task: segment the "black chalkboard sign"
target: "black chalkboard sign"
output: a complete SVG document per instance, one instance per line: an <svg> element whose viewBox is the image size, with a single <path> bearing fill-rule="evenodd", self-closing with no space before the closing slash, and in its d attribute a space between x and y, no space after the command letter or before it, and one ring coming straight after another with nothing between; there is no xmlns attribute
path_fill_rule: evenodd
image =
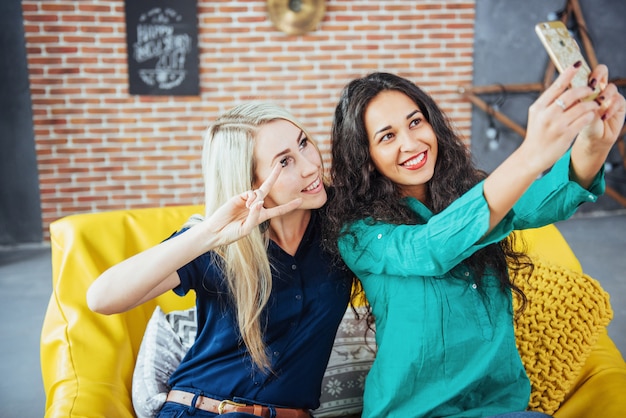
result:
<svg viewBox="0 0 626 418"><path fill-rule="evenodd" d="M129 91L131 95L199 95L199 85L197 27L197 0L125 0L126 26L129 81Z"/></svg>

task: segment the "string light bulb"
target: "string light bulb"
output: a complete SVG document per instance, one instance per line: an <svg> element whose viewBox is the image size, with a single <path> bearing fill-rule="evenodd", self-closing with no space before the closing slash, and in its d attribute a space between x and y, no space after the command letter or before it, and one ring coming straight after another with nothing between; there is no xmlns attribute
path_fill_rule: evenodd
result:
<svg viewBox="0 0 626 418"><path fill-rule="evenodd" d="M499 142L498 138L499 136L499 132L495 125L493 118L490 114L489 119L489 125L486 130L485 133L486 138L489 139L488 146L491 151L496 151L499 147Z"/></svg>

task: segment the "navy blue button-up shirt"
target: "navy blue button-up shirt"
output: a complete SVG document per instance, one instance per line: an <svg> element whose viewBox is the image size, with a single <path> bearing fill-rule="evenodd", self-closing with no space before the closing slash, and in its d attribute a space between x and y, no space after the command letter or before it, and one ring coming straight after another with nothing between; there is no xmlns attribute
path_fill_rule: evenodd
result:
<svg viewBox="0 0 626 418"><path fill-rule="evenodd" d="M192 289L196 290L197 300L198 333L194 344L170 379L170 387L185 390L200 390L207 396L217 399L241 398L256 402L288 407L314 409L318 408L322 380L332 347L336 330L346 310L350 292L350 275L333 267L330 256L321 250L321 217L314 212L295 256L289 255L273 242L269 243L268 253L272 267L273 286L270 298L264 312L264 334L271 365L271 373L263 372L254 366L241 338L223 274L210 251L177 271L182 283L173 290L182 296Z"/></svg>

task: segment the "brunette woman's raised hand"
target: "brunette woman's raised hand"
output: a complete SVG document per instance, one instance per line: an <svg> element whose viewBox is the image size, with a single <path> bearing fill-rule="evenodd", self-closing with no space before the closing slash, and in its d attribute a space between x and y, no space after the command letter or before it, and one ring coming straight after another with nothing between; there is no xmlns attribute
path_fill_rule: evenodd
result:
<svg viewBox="0 0 626 418"><path fill-rule="evenodd" d="M596 100L599 105L595 112L595 118L581 132L573 146L571 165L573 179L584 187L589 186L604 163L612 147L618 139L623 126L626 115L626 101L614 84L608 82L609 77L607 67L603 65L598 65L591 74L589 78L591 87L596 85L600 86L601 90Z"/></svg>
<svg viewBox="0 0 626 418"><path fill-rule="evenodd" d="M570 82L580 67L575 65L566 69L540 96L529 108L528 117L527 131L524 141L519 148L527 152L530 164L536 164L540 173L551 167L570 147L574 139L582 130L594 120L599 107L597 102L584 100L592 91L587 87L569 88Z"/></svg>
<svg viewBox="0 0 626 418"><path fill-rule="evenodd" d="M572 79L581 66L575 65L565 70L541 95L530 107L526 135L521 145L500 165L485 180L483 192L490 209L489 232L499 223L528 188L543 172L551 167L570 147L577 134L597 117L598 102L582 100L590 94L590 89L586 87L568 88Z"/></svg>

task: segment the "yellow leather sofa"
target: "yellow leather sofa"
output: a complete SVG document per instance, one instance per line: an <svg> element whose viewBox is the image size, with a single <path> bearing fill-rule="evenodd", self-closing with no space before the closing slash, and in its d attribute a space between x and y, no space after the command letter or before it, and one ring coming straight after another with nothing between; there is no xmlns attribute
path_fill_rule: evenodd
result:
<svg viewBox="0 0 626 418"><path fill-rule="evenodd" d="M85 294L92 281L110 266L165 239L176 230L194 213L203 213L200 206L172 207L126 210L68 216L51 224L52 276L53 288L41 335L41 366L46 398L45 417L98 417L117 418L134 417L131 399L131 387L134 365L146 325L158 303L165 312L187 308L193 306L193 294L182 299L171 292L123 314L107 316L92 313L86 305ZM581 370L573 379L571 387L554 415L558 418L575 417L623 417L626 412L626 364L604 328L594 342ZM582 267L555 226L523 232L530 252L579 273Z"/></svg>

